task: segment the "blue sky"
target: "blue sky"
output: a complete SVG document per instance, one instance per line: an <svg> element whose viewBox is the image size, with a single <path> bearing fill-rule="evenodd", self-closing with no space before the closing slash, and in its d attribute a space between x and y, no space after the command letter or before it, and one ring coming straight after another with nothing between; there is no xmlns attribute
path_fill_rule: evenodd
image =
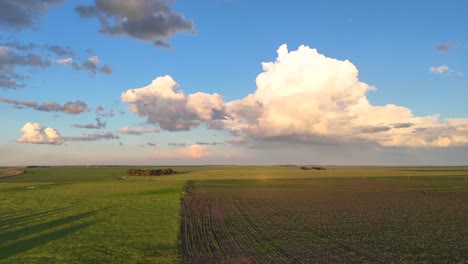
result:
<svg viewBox="0 0 468 264"><path fill-rule="evenodd" d="M286 1L208 0L204 1L124 0L68 1L64 0L8 1L0 3L0 108L3 127L0 133L0 165L57 164L304 164L466 165L468 151L468 82L468 37L466 29L468 4L462 1Z"/></svg>

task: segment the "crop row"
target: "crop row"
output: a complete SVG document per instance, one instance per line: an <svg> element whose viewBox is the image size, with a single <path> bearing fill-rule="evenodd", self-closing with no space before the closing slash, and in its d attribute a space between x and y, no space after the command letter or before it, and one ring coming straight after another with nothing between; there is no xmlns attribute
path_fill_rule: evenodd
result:
<svg viewBox="0 0 468 264"><path fill-rule="evenodd" d="M204 181L192 182L192 192L182 200L182 255L185 263L268 263L341 262L362 263L416 262L461 263L468 260L468 222L468 193L463 186L455 192L433 183L409 183L402 180L375 183L362 180L346 180L333 184L316 181L311 182L303 181L301 188L254 188L247 185L218 188L204 186Z"/></svg>

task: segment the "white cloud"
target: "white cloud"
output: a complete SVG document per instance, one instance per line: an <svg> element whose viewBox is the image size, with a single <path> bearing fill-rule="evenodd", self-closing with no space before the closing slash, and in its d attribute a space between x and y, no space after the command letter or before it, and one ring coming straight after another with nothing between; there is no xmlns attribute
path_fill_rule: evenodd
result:
<svg viewBox="0 0 468 264"><path fill-rule="evenodd" d="M176 150L176 152L182 156L186 157L197 158L195 159L203 158L207 156L208 156L208 148L204 146L196 144L187 147Z"/></svg>
<svg viewBox="0 0 468 264"><path fill-rule="evenodd" d="M47 144L60 145L67 141L91 141L104 140L119 139L119 137L109 132L100 133L92 134L84 134L80 136L61 136L59 132L56 129L48 127L43 127L41 124L28 122L22 128L23 135L17 139L17 142L22 143Z"/></svg>
<svg viewBox="0 0 468 264"><path fill-rule="evenodd" d="M435 74L452 73L457 75L458 76L463 76L465 75L461 72L456 71L450 68L446 65L440 65L442 66L434 67L430 67L430 71Z"/></svg>
<svg viewBox="0 0 468 264"><path fill-rule="evenodd" d="M29 122L24 125L21 130L24 134L19 139L18 137L17 142L22 143L46 144L60 145L64 143L64 141L57 130L49 127L42 127L42 125L38 123L31 123Z"/></svg>
<svg viewBox="0 0 468 264"><path fill-rule="evenodd" d="M189 130L194 127L198 127L202 121L208 123L223 118L222 112L224 104L221 96L217 94L196 93L188 96L181 91L176 91L178 84L173 80L171 76L167 75L166 76L157 78L149 85L142 88L128 90L121 95L122 101L130 104L129 110L141 116L147 117L147 123L158 124L163 130L174 131L178 131Z"/></svg>
<svg viewBox="0 0 468 264"><path fill-rule="evenodd" d="M56 60L56 63L63 65L67 65L72 64L73 60L72 58L67 58L65 59L60 59Z"/></svg>
<svg viewBox="0 0 468 264"><path fill-rule="evenodd" d="M456 126L453 121L439 121L438 116L415 117L409 108L391 104L384 106L372 106L366 96L366 92L375 88L358 80L358 70L351 62L329 58L306 46L301 46L298 50L289 52L285 44L278 49L278 57L275 62L263 63L264 72L257 76L257 91L241 100L226 103L227 115L231 118L225 122L225 126L238 134L254 138L283 140L357 142L374 142L383 146L398 146L421 147L431 146L442 147L467 144L468 135L456 130L461 126L468 126L468 119L456 119Z"/></svg>
<svg viewBox="0 0 468 264"><path fill-rule="evenodd" d="M441 74L445 72L449 72L452 70L446 65L440 65L442 66L434 67L430 67L430 71L433 73L437 74Z"/></svg>
<svg viewBox="0 0 468 264"><path fill-rule="evenodd" d="M150 133L156 133L161 132L157 129L152 129L148 128L138 129L126 127L124 127L120 129L119 128L118 133L122 134L137 135L145 134Z"/></svg>
<svg viewBox="0 0 468 264"><path fill-rule="evenodd" d="M300 46L296 51L288 51L287 46L283 45L278 50L277 61L263 63L263 72L256 78L257 90L243 99L225 103L220 95L200 93L187 95L180 91L174 91L179 85L169 76L159 77L146 87L130 90L122 94L122 101L129 103L132 112L147 118L147 123L158 124L162 129L171 131L188 130L204 123L209 127L228 130L251 145L254 140L268 141L299 142L340 142L355 143L363 142L389 147L443 147L468 145L468 119L455 119L439 120L439 115L416 117L409 108L392 104L381 106L372 105L365 94L375 88L359 80L357 68L347 60L339 60L327 57L306 46ZM437 70L443 72L444 68Z"/></svg>

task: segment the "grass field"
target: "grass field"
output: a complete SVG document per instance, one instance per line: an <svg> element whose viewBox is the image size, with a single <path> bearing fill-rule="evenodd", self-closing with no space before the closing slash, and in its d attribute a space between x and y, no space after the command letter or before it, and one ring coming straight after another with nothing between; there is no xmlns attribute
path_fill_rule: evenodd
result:
<svg viewBox="0 0 468 264"><path fill-rule="evenodd" d="M236 257L262 261L261 255L287 258L296 254L281 248L298 250L316 239L323 242L295 258L304 259L320 251L325 260L330 253L338 254L337 259L352 253L373 260L367 252L372 252L373 248L364 248L369 243L374 243L375 251L388 244L387 254L382 259L402 259L405 255L398 250L399 246L410 252L408 259L438 260L445 259L467 261L467 194L467 167L329 167L322 171L306 171L293 167L202 166L198 167L172 167L180 174L163 177L123 177L127 167L72 167L24 168L24 174L0 178L0 263L177 263L195 256L212 258L214 254L221 259ZM194 181L196 193L204 189L207 197L214 197L224 204L219 215L225 215L233 221L242 214L257 221L249 226L238 220L238 228L233 223L231 228L224 226L222 218L214 218L217 225L197 227L196 224L180 233L180 199L183 188L188 180ZM240 234L230 239L238 242L258 236L259 245L244 244L255 251L239 248L229 254L211 245L206 251L197 247L193 236L199 236L200 246L221 243L215 235L217 229L225 233L220 234L230 236L230 232ZM283 245L262 242L267 238L273 242L275 237L299 233L303 234ZM413 245L415 235L422 239L419 244L425 255L420 255ZM184 199L184 218L198 216L186 208L188 200ZM294 229L296 221L302 228L321 224L320 230ZM261 228L277 224L278 229L269 233ZM373 227L369 234L377 234L377 239L363 231L365 227ZM430 241L442 239L446 242L443 247ZM325 241L328 233L338 241ZM339 247L350 241L349 249ZM396 187L380 187L381 182L391 182L383 184ZM0 169L0 175L7 175L6 169ZM203 210L205 217L215 217ZM179 234L188 238L180 242ZM285 213L282 209L292 207ZM375 186L367 182L378 182ZM375 203L380 200L388 203ZM370 215L359 214L365 211Z"/></svg>

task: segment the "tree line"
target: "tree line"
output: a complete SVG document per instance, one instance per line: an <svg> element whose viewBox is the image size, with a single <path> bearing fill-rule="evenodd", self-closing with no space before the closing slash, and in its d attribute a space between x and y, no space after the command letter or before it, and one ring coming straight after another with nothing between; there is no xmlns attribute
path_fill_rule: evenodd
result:
<svg viewBox="0 0 468 264"><path fill-rule="evenodd" d="M168 175L177 174L175 173L177 172L170 168L165 168L167 169L127 169L126 171L126 175L129 176L157 176Z"/></svg>

